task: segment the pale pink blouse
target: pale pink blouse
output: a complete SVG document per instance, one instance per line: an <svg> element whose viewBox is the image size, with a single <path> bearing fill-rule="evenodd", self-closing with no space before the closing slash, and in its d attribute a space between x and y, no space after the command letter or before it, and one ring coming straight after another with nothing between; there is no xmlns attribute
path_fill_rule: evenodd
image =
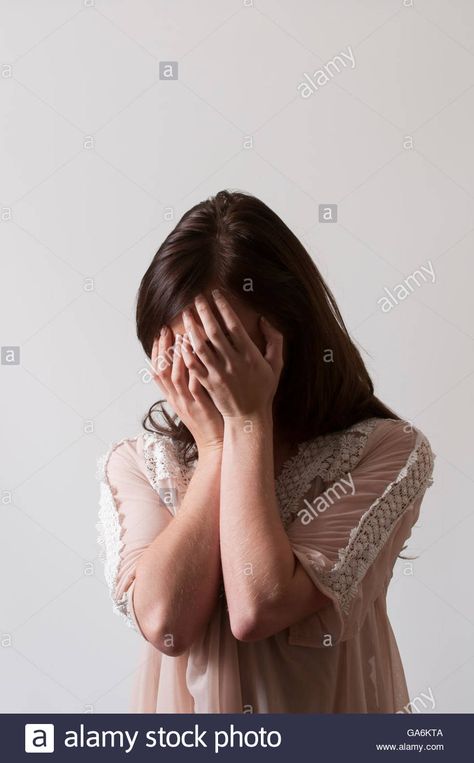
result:
<svg viewBox="0 0 474 763"><path fill-rule="evenodd" d="M419 515L421 500L432 479L434 455L424 434L405 421L372 418L333 434L321 436L301 444L298 453L287 461L274 483L281 517L293 551L314 583L332 601L328 606L272 636L256 642L238 642L231 632L223 588L207 628L185 653L174 657L162 654L144 638L134 612L133 595L137 562L146 548L176 515L194 468L185 466L171 438L146 432L115 444L100 461L101 494L98 526L101 555L114 609L138 633L143 649L129 710L133 712L179 713L388 713L402 711L410 703L402 663L386 609L386 594L395 563Z"/></svg>

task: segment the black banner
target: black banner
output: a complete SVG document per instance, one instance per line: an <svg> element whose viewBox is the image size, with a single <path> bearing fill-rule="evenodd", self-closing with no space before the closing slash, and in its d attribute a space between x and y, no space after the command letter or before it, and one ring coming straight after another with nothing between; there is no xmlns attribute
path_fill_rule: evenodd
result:
<svg viewBox="0 0 474 763"><path fill-rule="evenodd" d="M365 761L379 761L397 759L413 759L406 752L434 760L458 762L472 760L472 744L473 716L469 714L321 715L284 715L280 714L240 715L102 714L88 715L66 714L11 714L1 716L2 759L9 763L31 759L31 754L44 753L49 760L71 761L91 759L102 760L164 761L193 760L199 761L258 760L287 761L300 752L314 761L328 755L332 761L347 761L349 755Z"/></svg>

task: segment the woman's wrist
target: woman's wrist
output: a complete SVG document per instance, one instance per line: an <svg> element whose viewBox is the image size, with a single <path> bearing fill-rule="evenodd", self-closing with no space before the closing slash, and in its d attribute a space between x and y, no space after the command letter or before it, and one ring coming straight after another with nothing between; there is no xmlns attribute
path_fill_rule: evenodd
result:
<svg viewBox="0 0 474 763"><path fill-rule="evenodd" d="M202 444L196 443L198 452L198 459L200 463L209 461L213 462L222 458L223 444L223 440L216 440L216 441L204 443Z"/></svg>
<svg viewBox="0 0 474 763"><path fill-rule="evenodd" d="M233 435L241 433L245 434L262 432L263 433L270 433L273 429L273 419L271 407L269 408L260 410L250 414L245 414L233 416L224 416L224 439L227 433Z"/></svg>

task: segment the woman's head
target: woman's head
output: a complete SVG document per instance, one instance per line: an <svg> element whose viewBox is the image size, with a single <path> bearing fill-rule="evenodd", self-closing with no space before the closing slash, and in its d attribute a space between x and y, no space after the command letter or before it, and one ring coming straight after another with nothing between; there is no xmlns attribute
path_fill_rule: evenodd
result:
<svg viewBox="0 0 474 763"><path fill-rule="evenodd" d="M159 248L141 282L137 305L137 333L146 354L150 356L154 340L163 325L179 326L181 310L190 305L198 293L208 294L212 288L219 287L225 290L255 343L261 348L263 339L258 328L258 316L263 313L284 335L284 365L274 405L274 418L278 429L294 442L344 428L368 416L395 416L373 394L373 386L359 352L350 338L333 297L306 249L278 215L260 200L248 194L223 190L187 211ZM183 426L173 427L167 415L168 432L187 446L192 445L192 436ZM164 430L152 420L153 406L147 418L155 430Z"/></svg>

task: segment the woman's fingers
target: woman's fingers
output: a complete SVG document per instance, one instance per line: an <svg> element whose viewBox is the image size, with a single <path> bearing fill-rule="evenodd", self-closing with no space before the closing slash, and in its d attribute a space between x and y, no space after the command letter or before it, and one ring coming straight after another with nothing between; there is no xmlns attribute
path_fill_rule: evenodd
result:
<svg viewBox="0 0 474 763"><path fill-rule="evenodd" d="M215 288L212 292L213 298L228 332L232 346L239 352L245 349L246 345L251 341L242 323L221 291Z"/></svg>
<svg viewBox="0 0 474 763"><path fill-rule="evenodd" d="M151 364L154 370L156 379L166 392L168 386L171 368L171 363L168 356L172 341L171 330L165 326L161 329L159 337L155 339L152 350L151 359Z"/></svg>
<svg viewBox="0 0 474 763"><path fill-rule="evenodd" d="M264 316L260 316L260 328L265 339L266 343L266 347L264 355L265 360L267 360L276 376L279 377L283 364L283 336Z"/></svg>
<svg viewBox="0 0 474 763"><path fill-rule="evenodd" d="M182 352L182 357L189 374L189 380L191 383L191 379L196 378L200 384L206 386L208 375L207 369L196 353L194 353L189 338L185 335L181 346Z"/></svg>
<svg viewBox="0 0 474 763"><path fill-rule="evenodd" d="M189 379L189 389L191 394L196 402L200 403L203 407L207 407L213 404L211 399L208 393L199 380L195 374L191 373Z"/></svg>
<svg viewBox="0 0 474 763"><path fill-rule="evenodd" d="M197 295L194 301L196 309L203 326L205 332L208 338L222 357L234 351L234 349L226 337L222 329L213 313L207 300L201 295Z"/></svg>
<svg viewBox="0 0 474 763"><path fill-rule="evenodd" d="M160 335L154 339L150 360L151 361L151 365L155 374L157 373L157 360L159 353L159 348L161 333L160 331Z"/></svg>
<svg viewBox="0 0 474 763"><path fill-rule="evenodd" d="M204 367L208 371L216 366L216 355L213 349L207 343L208 341L207 336L192 315L191 310L184 310L182 315L187 337L191 344L194 353L201 362Z"/></svg>
<svg viewBox="0 0 474 763"><path fill-rule="evenodd" d="M171 368L171 382L176 392L179 396L184 398L189 397L188 374L183 358L181 347L182 347L182 337L180 334L176 334L173 356L173 360Z"/></svg>

